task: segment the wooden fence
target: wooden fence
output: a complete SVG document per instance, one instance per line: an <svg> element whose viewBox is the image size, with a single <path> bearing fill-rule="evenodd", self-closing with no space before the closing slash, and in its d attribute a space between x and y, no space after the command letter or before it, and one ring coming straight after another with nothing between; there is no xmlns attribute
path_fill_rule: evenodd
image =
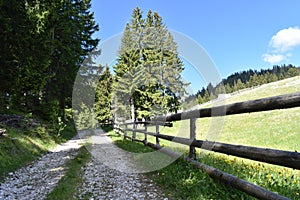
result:
<svg viewBox="0 0 300 200"><path fill-rule="evenodd" d="M199 162L196 159L196 152L195 148L199 148L249 159L296 169L300 170L300 153L296 152L278 150L274 149L228 144L216 142L199 140L196 139L196 119L201 118L219 116L240 114L244 113L268 111L270 110L291 108L300 106L300 93L294 93L292 94L284 95L236 103L210 108L205 108L171 115L164 117L161 116L155 117L153 121L149 122L140 122L117 124L114 125L115 132L134 141L141 142L150 147L156 149L161 149L165 153L171 156L178 156L178 154L166 148L160 147L160 139L162 139L190 146L189 147L189 156L184 158L186 160L210 175L213 178L218 179L250 195L260 199L270 199L274 200L287 198L256 185L221 171L217 169ZM190 137L188 138L176 137L168 135L164 135L159 132L160 126L172 126L172 122L182 120L190 120ZM156 137L156 144L150 143L147 139L148 136L152 136ZM147 127L151 125L156 127L156 132L151 132L147 131ZM137 139L136 134L137 132L144 134L144 140ZM142 130L137 128L138 124L143 124L145 128ZM128 131L132 132L131 136L127 135Z"/></svg>

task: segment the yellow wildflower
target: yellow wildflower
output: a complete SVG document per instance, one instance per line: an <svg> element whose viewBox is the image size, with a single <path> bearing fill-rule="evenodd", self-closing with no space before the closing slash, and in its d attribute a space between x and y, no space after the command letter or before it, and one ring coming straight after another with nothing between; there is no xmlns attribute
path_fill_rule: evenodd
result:
<svg viewBox="0 0 300 200"><path fill-rule="evenodd" d="M270 179L272 176L273 175L268 174L267 173L266 178Z"/></svg>

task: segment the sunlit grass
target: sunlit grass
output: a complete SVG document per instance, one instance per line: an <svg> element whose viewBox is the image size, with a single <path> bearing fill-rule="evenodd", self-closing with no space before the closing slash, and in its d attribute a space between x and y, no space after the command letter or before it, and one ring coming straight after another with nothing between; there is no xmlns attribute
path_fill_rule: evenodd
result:
<svg viewBox="0 0 300 200"><path fill-rule="evenodd" d="M91 155L90 154L84 146L79 149L79 152L76 157L68 162L65 167L67 168L67 172L66 173L58 183L54 190L49 193L46 198L46 200L55 200L59 199L62 200L77 199L73 196L77 191L78 187L80 187L82 183L83 179L82 178L82 167L86 165L91 159Z"/></svg>
<svg viewBox="0 0 300 200"><path fill-rule="evenodd" d="M297 77L294 77L275 82L270 83L259 86L253 88L249 88L238 91L234 93L230 94L230 97L225 99L226 100L221 101L222 104L229 104L239 102L264 98L275 96L288 94L298 92L300 92L300 76L295 76ZM207 102L199 106L202 107L210 107L214 106L218 104L215 100L211 102Z"/></svg>

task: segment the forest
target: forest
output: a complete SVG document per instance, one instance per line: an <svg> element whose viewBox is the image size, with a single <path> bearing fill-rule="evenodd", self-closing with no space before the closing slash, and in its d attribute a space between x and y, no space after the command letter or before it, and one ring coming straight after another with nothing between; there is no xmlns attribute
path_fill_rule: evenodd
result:
<svg viewBox="0 0 300 200"><path fill-rule="evenodd" d="M14 0L0 0L0 19L1 23L0 30L1 34L0 39L1 46L0 53L0 108L1 112L8 112L14 110L25 113L31 113L43 119L56 123L58 119L65 120L65 110L71 107L71 100L73 84L78 70L82 62L93 49L94 51L100 39L93 38L93 34L100 29L96 23L93 14L90 10L91 6L91 0L72 0L68 1L54 0L49 1L45 0L30 0L26 1Z"/></svg>

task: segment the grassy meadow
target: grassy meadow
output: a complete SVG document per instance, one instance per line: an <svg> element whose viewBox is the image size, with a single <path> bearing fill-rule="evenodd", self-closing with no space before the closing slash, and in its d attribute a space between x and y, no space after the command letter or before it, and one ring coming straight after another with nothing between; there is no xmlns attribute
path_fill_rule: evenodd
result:
<svg viewBox="0 0 300 200"><path fill-rule="evenodd" d="M288 109L235 115L221 117L197 119L196 125L197 139L206 140L211 140L233 144L261 147L293 151L300 151L300 107ZM197 149L197 157L201 162L212 166L270 190L278 193L291 199L300 199L300 171L278 166L221 154ZM180 199L252 199L253 198L221 183L210 178L203 172L180 160L178 160L170 166L149 174L154 180L164 188L171 198ZM226 104L231 103L244 101L291 93L300 91L300 77L292 78L260 86L251 90L246 90L233 94L226 100ZM189 120L177 122L173 122L173 127L162 127L159 133L170 135L175 135L181 137L189 137ZM119 137L113 136L116 144L130 151L139 151L144 152L145 147L141 144L125 142ZM169 147L173 149L183 148L187 151L186 147L182 145L176 145L172 142L161 140L161 145ZM148 140L155 143L155 138L148 136ZM202 107L209 107L215 103L207 103ZM138 138L143 139L144 134L137 134ZM155 127L149 127L148 130L155 132Z"/></svg>

